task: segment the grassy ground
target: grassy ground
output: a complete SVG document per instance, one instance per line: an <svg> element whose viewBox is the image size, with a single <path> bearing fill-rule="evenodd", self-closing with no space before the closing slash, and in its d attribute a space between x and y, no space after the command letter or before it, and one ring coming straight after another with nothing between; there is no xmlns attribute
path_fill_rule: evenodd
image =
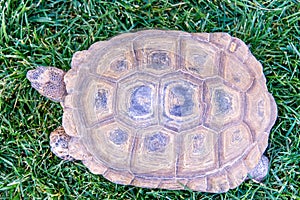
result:
<svg viewBox="0 0 300 200"><path fill-rule="evenodd" d="M0 0L0 126L0 198L7 199L81 198L86 197L92 199L232 199L300 199L299 187L300 183L300 138L299 134L300 116L300 77L300 4L298 0L248 1L244 0L218 1L161 1L133 0L108 2L84 1L71 1L59 0L55 1L11 0ZM191 32L212 32L223 31L240 38L250 45L251 51L263 64L269 90L274 96L278 106L278 119L270 135L269 147L266 154L271 160L269 175L263 183L259 184L249 181L224 194L214 194L186 191L171 191L155 189L143 189L130 186L117 185L106 180L101 176L94 175L88 172L81 162L63 162L51 153L49 147L49 133L61 123L62 110L59 104L43 98L33 89L25 78L26 71L40 65L52 65L66 70L70 68L71 57L74 52L86 49L93 43L128 31L148 28L180 30Z"/></svg>

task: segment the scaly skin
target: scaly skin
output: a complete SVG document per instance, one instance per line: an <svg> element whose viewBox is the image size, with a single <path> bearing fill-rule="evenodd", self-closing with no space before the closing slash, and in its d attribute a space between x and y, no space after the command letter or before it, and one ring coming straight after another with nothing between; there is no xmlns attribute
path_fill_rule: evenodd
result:
<svg viewBox="0 0 300 200"><path fill-rule="evenodd" d="M64 98L66 95L66 89L64 81L64 77L65 73L63 70L53 67L38 67L38 68L28 71L26 76L29 81L31 82L31 86L37 90L40 94L54 101L58 102L62 102Z"/></svg>
<svg viewBox="0 0 300 200"><path fill-rule="evenodd" d="M66 134L63 128L64 127L59 127L53 131L50 135L50 141L51 151L57 156L62 159L67 160L73 160L73 156L72 158L69 154L69 143L71 139L71 137Z"/></svg>
<svg viewBox="0 0 300 200"><path fill-rule="evenodd" d="M268 158L265 156L263 154L259 162L255 168L251 170L248 174L251 179L256 182L261 182L267 175L268 174L269 162Z"/></svg>

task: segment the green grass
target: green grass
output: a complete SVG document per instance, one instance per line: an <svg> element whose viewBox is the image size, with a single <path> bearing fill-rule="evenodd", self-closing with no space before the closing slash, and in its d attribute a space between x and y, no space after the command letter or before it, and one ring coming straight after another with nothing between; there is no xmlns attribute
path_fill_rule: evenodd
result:
<svg viewBox="0 0 300 200"><path fill-rule="evenodd" d="M0 199L32 199L81 198L86 197L92 199L300 199L300 135L300 79L300 1L285 0L249 1L244 0L218 1L153 1L141 0L135 1L129 0L108 2L91 0L74 1L60 0L55 1L11 0L0 0L0 147ZM214 32L223 31L240 38L250 45L251 51L263 65L269 91L273 94L278 106L278 119L270 135L269 146L266 153L272 162L267 180L260 184L248 181L224 194L214 194L186 191L171 191L156 189L143 189L131 186L124 186L111 183L101 176L90 174L81 162L64 162L52 154L49 147L49 133L61 124L62 109L59 104L46 99L36 92L25 77L27 71L39 65L52 65L66 70L70 68L71 55L76 51L86 49L94 42L107 39L120 33L149 28L180 30L191 32Z"/></svg>

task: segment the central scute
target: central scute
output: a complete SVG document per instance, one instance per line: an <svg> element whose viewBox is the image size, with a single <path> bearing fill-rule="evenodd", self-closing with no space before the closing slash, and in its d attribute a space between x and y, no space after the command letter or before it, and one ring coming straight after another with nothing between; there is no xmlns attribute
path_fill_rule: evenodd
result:
<svg viewBox="0 0 300 200"><path fill-rule="evenodd" d="M202 117L202 81L196 80L192 77L187 78L183 72L173 72L166 76L162 75L158 76L159 75L154 76L147 73L137 72L126 78L124 78L120 83L116 95L117 113L118 119L129 125L133 125L138 128L147 127L154 125L161 125L168 129L178 132L192 128L200 125Z"/></svg>
<svg viewBox="0 0 300 200"><path fill-rule="evenodd" d="M139 86L134 89L130 97L130 106L128 111L130 116L134 118L139 117L145 115L147 115L151 113L152 101L152 91L150 87L145 85L141 85L143 86Z"/></svg>
<svg viewBox="0 0 300 200"><path fill-rule="evenodd" d="M169 112L170 114L178 117L191 115L193 112L194 103L193 100L193 92L191 88L182 86L183 85L179 85L172 88L171 89L168 97L164 97L167 98L168 98L170 106L169 108Z"/></svg>

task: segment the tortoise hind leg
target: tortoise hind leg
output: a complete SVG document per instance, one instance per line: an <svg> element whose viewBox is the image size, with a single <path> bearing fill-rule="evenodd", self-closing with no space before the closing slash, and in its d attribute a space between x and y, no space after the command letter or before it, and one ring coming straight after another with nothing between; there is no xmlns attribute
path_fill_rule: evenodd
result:
<svg viewBox="0 0 300 200"><path fill-rule="evenodd" d="M269 161L267 157L263 155L262 156L259 162L255 168L251 170L248 174L251 179L256 182L260 182L267 176L269 167Z"/></svg>
<svg viewBox="0 0 300 200"><path fill-rule="evenodd" d="M69 143L71 139L71 137L64 132L66 131L62 128L64 127L59 127L53 131L50 135L50 141L51 151L57 156L62 159L67 160L73 160L73 157L69 155Z"/></svg>

